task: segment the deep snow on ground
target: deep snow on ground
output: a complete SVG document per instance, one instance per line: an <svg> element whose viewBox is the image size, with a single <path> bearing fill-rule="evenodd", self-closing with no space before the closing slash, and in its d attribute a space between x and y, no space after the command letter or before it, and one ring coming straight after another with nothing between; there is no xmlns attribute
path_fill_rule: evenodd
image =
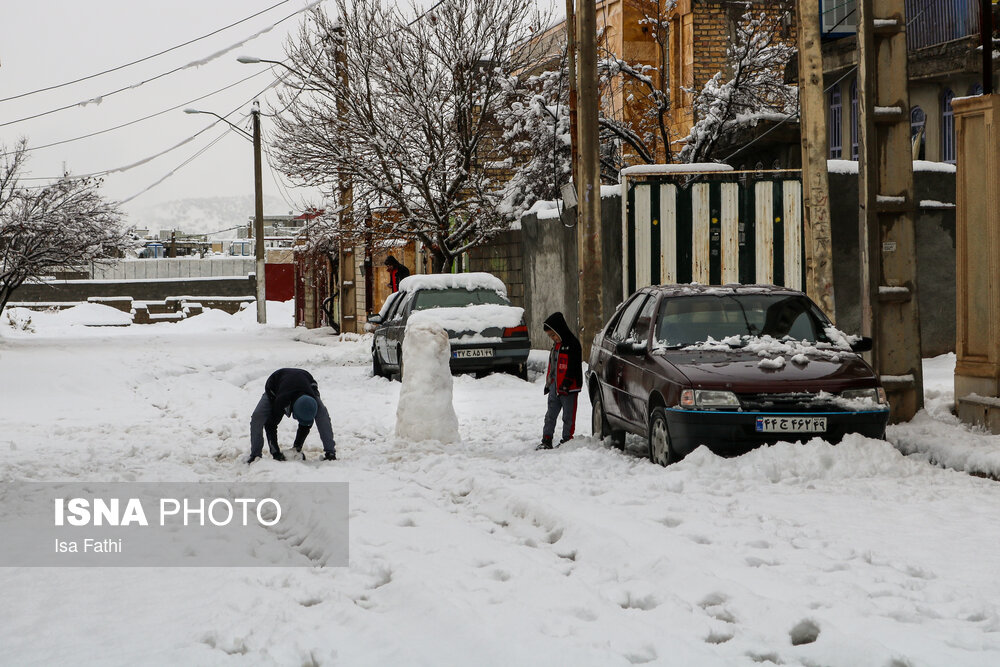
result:
<svg viewBox="0 0 1000 667"><path fill-rule="evenodd" d="M966 429L949 417L948 358L928 363L928 412L890 431L891 444L854 436L835 447L816 440L761 449L737 459L721 459L701 450L666 470L646 461L638 438L620 453L589 438L589 404L581 398L577 439L554 452L534 452L545 404L539 376L530 384L507 375L454 378L454 399L462 441L454 445L398 440L393 435L399 383L371 377L369 340L273 325L292 318L279 304L269 304L269 327L258 327L251 314L206 313L178 324L101 328L69 324L61 316L33 317L34 332L13 328L0 316L0 480L157 481L348 481L351 495L350 567L323 567L322 543L305 553L316 566L292 568L0 568L0 664L589 665L798 665L902 667L1000 664L1000 515L997 483L929 464L949 451L996 451L1000 439ZM248 419L270 371L296 365L312 371L333 417L340 461L322 462L315 432L306 443L310 461L245 465ZM294 437L294 422L286 419L278 433L285 448ZM276 536L275 546L295 550Z"/></svg>

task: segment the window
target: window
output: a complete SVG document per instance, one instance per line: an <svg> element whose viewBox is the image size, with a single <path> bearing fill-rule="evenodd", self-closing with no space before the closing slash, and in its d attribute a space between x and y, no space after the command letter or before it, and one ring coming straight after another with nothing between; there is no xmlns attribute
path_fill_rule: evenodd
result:
<svg viewBox="0 0 1000 667"><path fill-rule="evenodd" d="M613 341L621 342L627 340L632 329L632 325L641 307L646 300L646 294L639 294L627 305L623 313L610 337Z"/></svg>
<svg viewBox="0 0 1000 667"><path fill-rule="evenodd" d="M656 303L655 297L651 297L647 299L634 324L629 331L628 339L645 344L648 339L652 323L653 313Z"/></svg>
<svg viewBox="0 0 1000 667"><path fill-rule="evenodd" d="M914 106L911 110L911 144L913 147L913 153L914 159L925 159L925 137L926 113L918 106Z"/></svg>
<svg viewBox="0 0 1000 667"><path fill-rule="evenodd" d="M850 96L850 126L851 148L851 160L858 160L859 152L859 121L858 98L858 82L856 77L852 82Z"/></svg>
<svg viewBox="0 0 1000 667"><path fill-rule="evenodd" d="M838 84L833 87L829 94L829 116L828 120L829 148L830 159L837 159L841 158L842 152L842 138L841 133L842 127L842 111L840 85Z"/></svg>
<svg viewBox="0 0 1000 667"><path fill-rule="evenodd" d="M968 96L975 96L982 95L984 91L983 85L980 83L976 83L969 89Z"/></svg>
<svg viewBox="0 0 1000 667"><path fill-rule="evenodd" d="M656 332L657 341L664 345L680 346L704 342L711 338L718 342L734 336L769 336L780 340L787 336L796 340L815 341L827 341L823 328L828 324L809 300L800 296L770 295L746 295L680 297L663 300L659 311ZM743 344L734 340L731 344L737 346Z"/></svg>
<svg viewBox="0 0 1000 667"><path fill-rule="evenodd" d="M857 32L857 19L858 15L856 0L821 0L822 29L824 36L828 34L852 34Z"/></svg>
<svg viewBox="0 0 1000 667"><path fill-rule="evenodd" d="M470 290L462 288L455 289L427 289L416 292L416 297L414 301L414 310L420 310L443 307L462 307L483 304L510 305L503 297L495 291L490 289L480 289Z"/></svg>
<svg viewBox="0 0 1000 667"><path fill-rule="evenodd" d="M951 102L954 97L953 91L949 89L944 92L942 99L942 137L941 158L943 162L956 163L956 142L954 116Z"/></svg>

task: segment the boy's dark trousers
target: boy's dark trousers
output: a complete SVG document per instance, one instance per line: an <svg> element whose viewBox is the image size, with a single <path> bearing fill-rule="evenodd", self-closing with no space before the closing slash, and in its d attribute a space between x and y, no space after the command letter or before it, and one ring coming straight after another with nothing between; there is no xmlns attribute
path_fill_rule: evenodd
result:
<svg viewBox="0 0 1000 667"><path fill-rule="evenodd" d="M561 410L563 416L562 441L572 438L574 434L577 405L579 391L559 396L554 381L547 395L547 408L544 420L543 431L543 438L551 440L554 434L557 419Z"/></svg>

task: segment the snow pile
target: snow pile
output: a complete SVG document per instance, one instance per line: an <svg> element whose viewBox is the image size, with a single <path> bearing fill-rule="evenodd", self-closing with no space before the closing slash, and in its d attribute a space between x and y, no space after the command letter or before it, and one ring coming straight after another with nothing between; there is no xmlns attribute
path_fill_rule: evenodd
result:
<svg viewBox="0 0 1000 667"><path fill-rule="evenodd" d="M954 408L954 372L956 356L953 352L923 361L924 394L925 398L924 408L910 422L888 426L887 438L903 453L946 468L989 475L1000 478L1000 435L994 435L961 422L952 412Z"/></svg>
<svg viewBox="0 0 1000 667"><path fill-rule="evenodd" d="M448 335L441 327L428 322L415 322L411 319L406 328L402 353L404 369L396 416L396 437L414 441L434 440L444 443L460 443L457 418L453 404L453 381L449 366L450 350Z"/></svg>
<svg viewBox="0 0 1000 667"><path fill-rule="evenodd" d="M524 213L527 215L535 215L538 220L557 219L560 217L563 206L562 200L538 200Z"/></svg>
<svg viewBox="0 0 1000 667"><path fill-rule="evenodd" d="M471 273L452 274L412 275L400 281L399 288L400 292L410 292L420 290L451 289L465 289L471 291L482 289L487 289L495 291L505 297L507 293L505 284L497 277L485 272L469 272Z"/></svg>
<svg viewBox="0 0 1000 667"><path fill-rule="evenodd" d="M757 363L758 367L767 370L779 370L785 367L785 359L781 356L773 358L766 358L762 359Z"/></svg>
<svg viewBox="0 0 1000 667"><path fill-rule="evenodd" d="M48 334L84 327L126 327L132 324L132 315L106 305L91 303L82 303L71 308L60 310L38 311L17 307L9 307L4 310L4 315L0 323L0 330L4 335L11 334L15 336L35 333Z"/></svg>
<svg viewBox="0 0 1000 667"><path fill-rule="evenodd" d="M851 352L850 337L830 326L825 331L832 342L814 342L789 338L777 339L767 335L762 336L738 335L730 336L718 341L709 336L706 341L686 346L682 349L693 351L729 351L736 349L754 354L764 358L759 367L776 369L783 367L785 362L782 356L790 356L795 364L804 365L811 358L820 358L838 362L842 354ZM658 341L661 346L668 345L670 341Z"/></svg>
<svg viewBox="0 0 1000 667"><path fill-rule="evenodd" d="M493 304L478 304L461 307L450 307L426 309L412 313L409 319L409 323L436 324L451 332L459 333L466 332L480 332L489 328L501 328L516 327L523 324L523 308Z"/></svg>

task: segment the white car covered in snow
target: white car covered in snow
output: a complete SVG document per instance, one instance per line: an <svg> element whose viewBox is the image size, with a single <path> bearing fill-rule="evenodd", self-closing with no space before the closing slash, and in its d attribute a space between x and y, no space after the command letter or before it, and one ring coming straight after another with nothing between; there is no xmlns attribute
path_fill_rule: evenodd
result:
<svg viewBox="0 0 1000 667"><path fill-rule="evenodd" d="M389 377L403 374L402 349L407 324L411 322L434 322L448 332L451 348L450 366L453 372L468 372L485 373L496 371L510 372L526 380L526 364L530 345L523 308L511 306L503 282L489 273L465 273L459 274L413 275L400 282L399 291L393 295L379 314L369 317L368 321L375 326L372 354L373 373L378 376Z"/></svg>

